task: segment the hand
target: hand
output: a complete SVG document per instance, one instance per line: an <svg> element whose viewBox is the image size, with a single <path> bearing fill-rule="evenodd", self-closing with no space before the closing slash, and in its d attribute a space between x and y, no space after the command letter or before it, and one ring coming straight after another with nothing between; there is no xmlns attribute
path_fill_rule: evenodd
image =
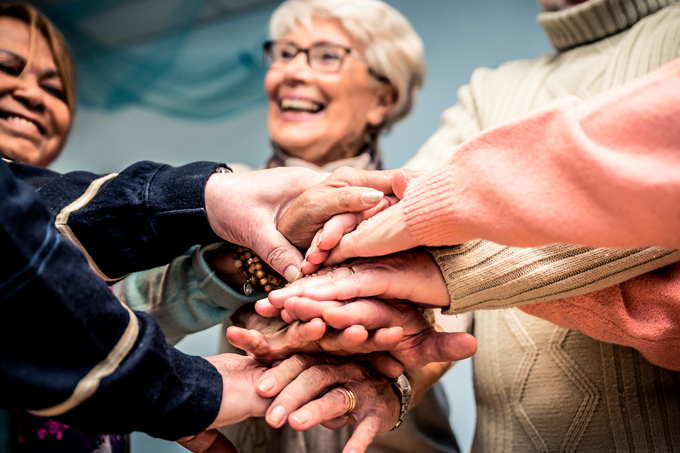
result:
<svg viewBox="0 0 680 453"><path fill-rule="evenodd" d="M258 382L258 392L265 397L272 397L277 395L266 415L267 422L274 427L281 427L287 420L292 428L298 430L305 430L319 424L331 429L339 429L348 424L356 424L354 431L343 452L352 452L363 453L373 440L376 434L389 431L398 421L400 410L400 402L388 379L349 359L342 359L321 355L296 355L267 371ZM346 415L349 405L349 396L337 387L348 387L355 395L356 405L351 414Z"/></svg>
<svg viewBox="0 0 680 453"><path fill-rule="evenodd" d="M327 266L344 262L348 259L356 257L363 257L382 256L414 248L421 245L408 229L405 219L402 203L398 203L359 224L355 230L343 236L337 246L333 248L323 263Z"/></svg>
<svg viewBox="0 0 680 453"><path fill-rule="evenodd" d="M358 259L344 264L336 269L324 268L315 275L308 276L282 289L270 293L268 299L261 300L256 305L256 310L264 316L272 317L281 315L288 322L322 317L323 310L331 306L340 306L334 301L371 297L408 300L412 305L423 307L449 307L450 300L446 284L439 268L431 254L419 249L378 258ZM310 303L310 299L322 303ZM284 308L283 314L278 312Z"/></svg>
<svg viewBox="0 0 680 453"><path fill-rule="evenodd" d="M289 281L294 281L299 277L302 258L300 252L275 228L287 207L306 190L323 181L329 175L302 168L289 167L270 169L246 173L215 173L207 181L205 192L205 203L208 220L214 232L226 241L251 248L257 254L275 270Z"/></svg>
<svg viewBox="0 0 680 453"><path fill-rule="evenodd" d="M376 212L389 206L394 200L381 203L382 195L375 192L376 190L388 195L392 193L392 177L395 171L365 171L342 167L332 173L330 177L301 195L290 205L278 223L278 229L291 243L302 249L307 249L318 230L333 216L344 213L356 213L370 210L366 218Z"/></svg>
<svg viewBox="0 0 680 453"><path fill-rule="evenodd" d="M268 368L250 357L246 357L236 354L222 354L206 358L218 371L222 375L223 385L223 393L219 411L217 417L207 429L211 429L236 423L250 417L263 416L271 401L271 400L260 396L256 391L255 385L258 380ZM206 438L202 436L199 440Z"/></svg>
<svg viewBox="0 0 680 453"><path fill-rule="evenodd" d="M210 429L193 436L188 436L176 441L185 448L194 453L238 453L236 449L229 440L215 429Z"/></svg>
<svg viewBox="0 0 680 453"><path fill-rule="evenodd" d="M384 203L372 209L354 215L347 213L334 216L317 232L308 250L301 270L305 274L310 274L318 270L330 254L331 250L338 245L344 235L352 232L364 221L383 211L392 205L396 204L397 200L403 198L409 181L423 173L405 170L399 170L391 173L391 186L394 196L388 198L389 203Z"/></svg>
<svg viewBox="0 0 680 453"><path fill-rule="evenodd" d="M330 302L323 304L322 316L325 323L337 330L365 328L371 334L364 343L357 347L342 351L343 354L354 353L366 354L379 351L385 351L407 368L419 368L431 362L448 362L461 360L469 357L475 353L477 345L474 337L466 333L457 332L453 333L437 332L434 328L417 309L407 303L395 300L359 299L352 302ZM317 352L308 348L312 345L301 342L297 344L292 342L282 349L278 348L262 336L252 335L250 345L244 335L236 346L251 351L256 351L256 356L266 356L278 354L278 358L298 352ZM395 369L394 364L380 357L377 364L372 361L372 365L384 374L392 376L401 374L403 367ZM338 354L339 344L332 339L326 342L324 337L319 343L323 350ZM300 311L311 310L319 303L314 301L304 301L312 308L302 307Z"/></svg>

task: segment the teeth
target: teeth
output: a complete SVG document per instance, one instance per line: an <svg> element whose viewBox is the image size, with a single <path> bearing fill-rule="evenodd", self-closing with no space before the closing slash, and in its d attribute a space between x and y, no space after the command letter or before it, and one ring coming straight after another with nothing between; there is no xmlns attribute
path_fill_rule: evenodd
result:
<svg viewBox="0 0 680 453"><path fill-rule="evenodd" d="M322 109L321 105L312 101L301 99L285 98L281 100L281 109L288 110L301 111L315 113Z"/></svg>
<svg viewBox="0 0 680 453"><path fill-rule="evenodd" d="M37 130L38 130L38 125L33 122L24 118L13 116L8 116L7 119L9 121L18 123L27 126L31 127Z"/></svg>

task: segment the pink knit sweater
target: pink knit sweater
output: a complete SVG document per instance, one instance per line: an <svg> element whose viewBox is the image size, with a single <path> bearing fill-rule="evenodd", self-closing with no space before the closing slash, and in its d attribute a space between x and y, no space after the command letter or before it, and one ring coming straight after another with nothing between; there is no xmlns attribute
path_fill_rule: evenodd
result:
<svg viewBox="0 0 680 453"><path fill-rule="evenodd" d="M558 99L527 117L490 130L462 144L442 167L414 180L409 186L403 201L408 228L420 243L428 245L452 245L479 238L511 246L535 246L553 243L571 243L602 247L628 248L655 245L680 248L680 58L660 69L585 101L570 96Z"/></svg>
<svg viewBox="0 0 680 453"><path fill-rule="evenodd" d="M586 101L571 97L558 99L532 115L486 132L461 145L445 165L410 183L403 202L408 228L419 241L427 245L452 245L477 238L514 246L533 246L561 242L603 247L636 247L656 245L680 248L680 58L658 70ZM680 370L680 262L611 287L585 295L519 307L524 311L565 328L577 329L598 340L632 347L640 351L650 362L669 369Z"/></svg>

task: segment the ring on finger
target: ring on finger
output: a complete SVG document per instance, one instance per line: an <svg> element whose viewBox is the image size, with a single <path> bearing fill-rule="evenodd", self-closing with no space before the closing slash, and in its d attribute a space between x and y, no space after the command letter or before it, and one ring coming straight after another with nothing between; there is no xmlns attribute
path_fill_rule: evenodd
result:
<svg viewBox="0 0 680 453"><path fill-rule="evenodd" d="M347 396L349 400L349 405L347 410L344 415L348 416L352 413L356 406L356 397L354 393L350 388L344 386L337 388L340 390L344 392Z"/></svg>

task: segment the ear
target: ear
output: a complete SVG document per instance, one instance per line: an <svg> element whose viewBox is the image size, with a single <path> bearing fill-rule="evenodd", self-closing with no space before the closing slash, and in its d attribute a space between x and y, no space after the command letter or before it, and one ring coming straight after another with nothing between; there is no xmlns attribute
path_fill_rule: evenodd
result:
<svg viewBox="0 0 680 453"><path fill-rule="evenodd" d="M394 107L396 99L396 91L392 85L388 83L383 83L377 89L375 101L367 113L367 124L374 126L381 124Z"/></svg>

